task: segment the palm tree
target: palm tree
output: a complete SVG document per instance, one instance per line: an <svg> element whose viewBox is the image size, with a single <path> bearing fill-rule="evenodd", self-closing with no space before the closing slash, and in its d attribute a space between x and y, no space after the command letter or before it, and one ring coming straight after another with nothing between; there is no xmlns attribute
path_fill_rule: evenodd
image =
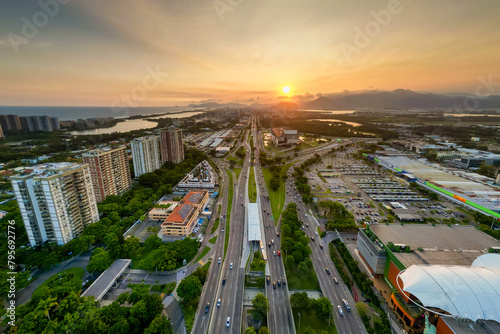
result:
<svg viewBox="0 0 500 334"><path fill-rule="evenodd" d="M37 308L37 309L41 309L45 315L46 317L47 315L48 320L51 321L50 316L50 309L59 305L57 301L57 298L53 297L54 298L49 298L45 300L41 300L38 305Z"/></svg>

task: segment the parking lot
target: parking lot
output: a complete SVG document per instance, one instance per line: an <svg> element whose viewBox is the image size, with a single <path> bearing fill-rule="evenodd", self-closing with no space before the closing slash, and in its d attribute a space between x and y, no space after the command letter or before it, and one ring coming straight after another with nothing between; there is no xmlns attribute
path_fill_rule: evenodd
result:
<svg viewBox="0 0 500 334"><path fill-rule="evenodd" d="M323 163L310 167L311 171L307 174L313 195L318 201L329 200L340 202L353 214L358 225L373 224L384 222L425 223L464 223L473 219L457 209L454 204L446 201L434 201L421 194L417 190L413 189L407 181L391 174L378 166L374 166L363 160L357 160L352 157L350 149L348 152L343 152L323 159Z"/></svg>

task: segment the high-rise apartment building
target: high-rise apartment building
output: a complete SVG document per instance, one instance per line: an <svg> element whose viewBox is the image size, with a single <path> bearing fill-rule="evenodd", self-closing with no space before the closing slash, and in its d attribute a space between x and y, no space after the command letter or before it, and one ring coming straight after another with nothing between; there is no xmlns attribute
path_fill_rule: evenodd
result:
<svg viewBox="0 0 500 334"><path fill-rule="evenodd" d="M163 163L170 161L176 163L181 163L184 159L184 152L182 130L183 129L172 127L164 129L161 129L159 134L160 136L160 140L161 158Z"/></svg>
<svg viewBox="0 0 500 334"><path fill-rule="evenodd" d="M60 125L58 117L50 117L51 127L52 125L52 130L60 130Z"/></svg>
<svg viewBox="0 0 500 334"><path fill-rule="evenodd" d="M21 129L21 124L20 119L18 115L0 115L0 124L4 132L11 131L16 131Z"/></svg>
<svg viewBox="0 0 500 334"><path fill-rule="evenodd" d="M22 128L31 132L40 131L50 132L56 130L60 129L59 121L58 117L40 116L21 116L20 119L20 124Z"/></svg>
<svg viewBox="0 0 500 334"><path fill-rule="evenodd" d="M4 138L5 136L3 132L1 125L0 127L0 138Z"/></svg>
<svg viewBox="0 0 500 334"><path fill-rule="evenodd" d="M160 155L160 149L159 137L154 135L150 136L147 136L134 139L131 142L131 146L133 161L135 178L143 174L151 172L161 167L162 163Z"/></svg>
<svg viewBox="0 0 500 334"><path fill-rule="evenodd" d="M128 162L126 147L123 146L115 149L98 149L89 151L83 154L82 155L84 163L89 165L95 196L97 203L103 202L108 195L121 195L127 191L131 185L131 181L130 170Z"/></svg>
<svg viewBox="0 0 500 334"><path fill-rule="evenodd" d="M91 176L89 166L85 164L63 163L48 163L35 166L30 174L24 175L15 175L10 178L31 246L42 245L45 241L54 242L60 245L65 244L80 234L86 226L99 220L99 215L92 185Z"/></svg>

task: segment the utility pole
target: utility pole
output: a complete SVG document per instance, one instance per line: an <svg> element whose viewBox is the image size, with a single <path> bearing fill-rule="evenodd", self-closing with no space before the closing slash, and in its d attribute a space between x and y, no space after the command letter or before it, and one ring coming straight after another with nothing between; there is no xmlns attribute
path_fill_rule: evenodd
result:
<svg viewBox="0 0 500 334"><path fill-rule="evenodd" d="M300 329L300 324L301 316L300 312L298 312L299 320L299 331Z"/></svg>

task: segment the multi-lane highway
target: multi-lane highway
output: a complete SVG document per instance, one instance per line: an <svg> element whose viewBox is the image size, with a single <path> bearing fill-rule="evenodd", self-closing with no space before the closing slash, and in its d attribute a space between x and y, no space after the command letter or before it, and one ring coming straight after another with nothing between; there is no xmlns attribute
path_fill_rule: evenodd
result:
<svg viewBox="0 0 500 334"><path fill-rule="evenodd" d="M226 230L226 218L220 218L219 235L215 247L214 259L202 293L192 333L240 333L242 326L242 314L246 259L242 260L242 251L246 241L245 237L246 206L248 202L247 190L250 161L249 156L250 148L247 143L248 133L242 142L247 152L239 179L233 178L233 198L230 219L230 230ZM257 157L255 166L255 175L257 186L257 202L260 206L261 222L263 226L263 241L267 254L266 275L270 275L270 284L266 284L266 294L269 300L268 327L272 334L292 334L296 333L289 297L288 285L278 286L278 282L286 278L282 257L278 253L282 239L279 235L279 226L274 226L278 217L273 217L265 180ZM311 256L323 294L333 303L333 318L339 333L367 333L356 309L354 301L348 289L342 281L330 258L327 243L322 250L319 246L321 240L316 234L318 224L306 207L300 200L301 196L296 191L291 178L286 182L287 192L285 203L295 202L299 208L299 219L310 224L305 233L310 237L314 237L315 241L310 243L312 251ZM229 180L223 168L221 168L223 179L221 216L227 213ZM251 124L256 150L254 155L259 158L260 148L264 147L262 138L255 129L255 119L251 118ZM317 152L328 153L323 146L306 152L297 159L299 163L311 157ZM230 232L226 257L224 259L224 234ZM352 308L348 313L341 299L347 299ZM343 315L339 314L337 307L340 304L343 310ZM337 276L338 284L332 278ZM276 290L272 287L276 281ZM220 298L220 306L216 305ZM220 256L221 264L217 263ZM329 268L330 274L324 269ZM271 247L267 246L271 241Z"/></svg>
<svg viewBox="0 0 500 334"><path fill-rule="evenodd" d="M222 266L222 272L215 287L217 292L211 306L212 316L210 320L209 333L241 333L241 328L245 272L245 261L241 261L244 238L246 203L248 203L248 197L246 191L248 179L249 161L247 154L242 167L242 171L238 180L234 180L234 192L230 221L229 241L226 256L224 260L220 265L215 261L216 265ZM248 132L243 141L244 146L249 153L250 148L247 142ZM219 299L221 300L220 306L216 306Z"/></svg>
<svg viewBox="0 0 500 334"><path fill-rule="evenodd" d="M310 226L305 228L305 232L309 238L315 238L309 245L312 251L310 256L314 266L323 295L329 299L333 306L333 317L338 333L347 334L362 334L367 332L361 319L356 309L354 301L348 288L341 279L330 257L329 252L328 244L323 244L320 238L317 234L319 224L312 216L312 214L304 204L293 183L293 179L288 179L286 187L290 195L287 195L287 202L294 202L299 209L298 212L299 219ZM345 298L350 306L350 311L348 312L342 302ZM338 310L338 306L342 306L343 316ZM336 284L333 277L338 279ZM330 270L330 274L327 273L326 269ZM320 246L322 243L323 249Z"/></svg>
<svg viewBox="0 0 500 334"><path fill-rule="evenodd" d="M209 314L205 313L206 304L210 303L209 311L211 312L214 304L215 295L217 291L217 285L219 281L221 265L217 265L218 258L223 256L226 219L222 218L227 211L227 207L228 201L227 201L229 181L226 173L224 171L220 187L222 191L221 192L223 197L221 203L221 216L218 231L218 236L215 246L214 260L212 262L199 303L198 309L193 326L192 333L206 333L208 328ZM219 165L222 171L222 165ZM208 232L210 227L206 228Z"/></svg>
<svg viewBox="0 0 500 334"><path fill-rule="evenodd" d="M280 245L281 237L279 237L277 227L275 227L275 219L277 222L277 217L273 217L267 189L260 165L258 162L255 166L255 171L257 187L257 201L260 205L261 216L264 227L264 233L262 242L264 243L268 258L267 265L271 279L268 285L266 281L266 292L270 307L268 315L268 327L271 333L282 334L291 334L295 333L295 329L292 312L290 304L288 286L286 283L286 277L283 263L282 256L278 255L280 251ZM283 282L284 278L285 285L278 286L278 281ZM259 156L259 150L257 147L255 156ZM267 245L271 242L271 248ZM275 282L276 288L273 287Z"/></svg>

